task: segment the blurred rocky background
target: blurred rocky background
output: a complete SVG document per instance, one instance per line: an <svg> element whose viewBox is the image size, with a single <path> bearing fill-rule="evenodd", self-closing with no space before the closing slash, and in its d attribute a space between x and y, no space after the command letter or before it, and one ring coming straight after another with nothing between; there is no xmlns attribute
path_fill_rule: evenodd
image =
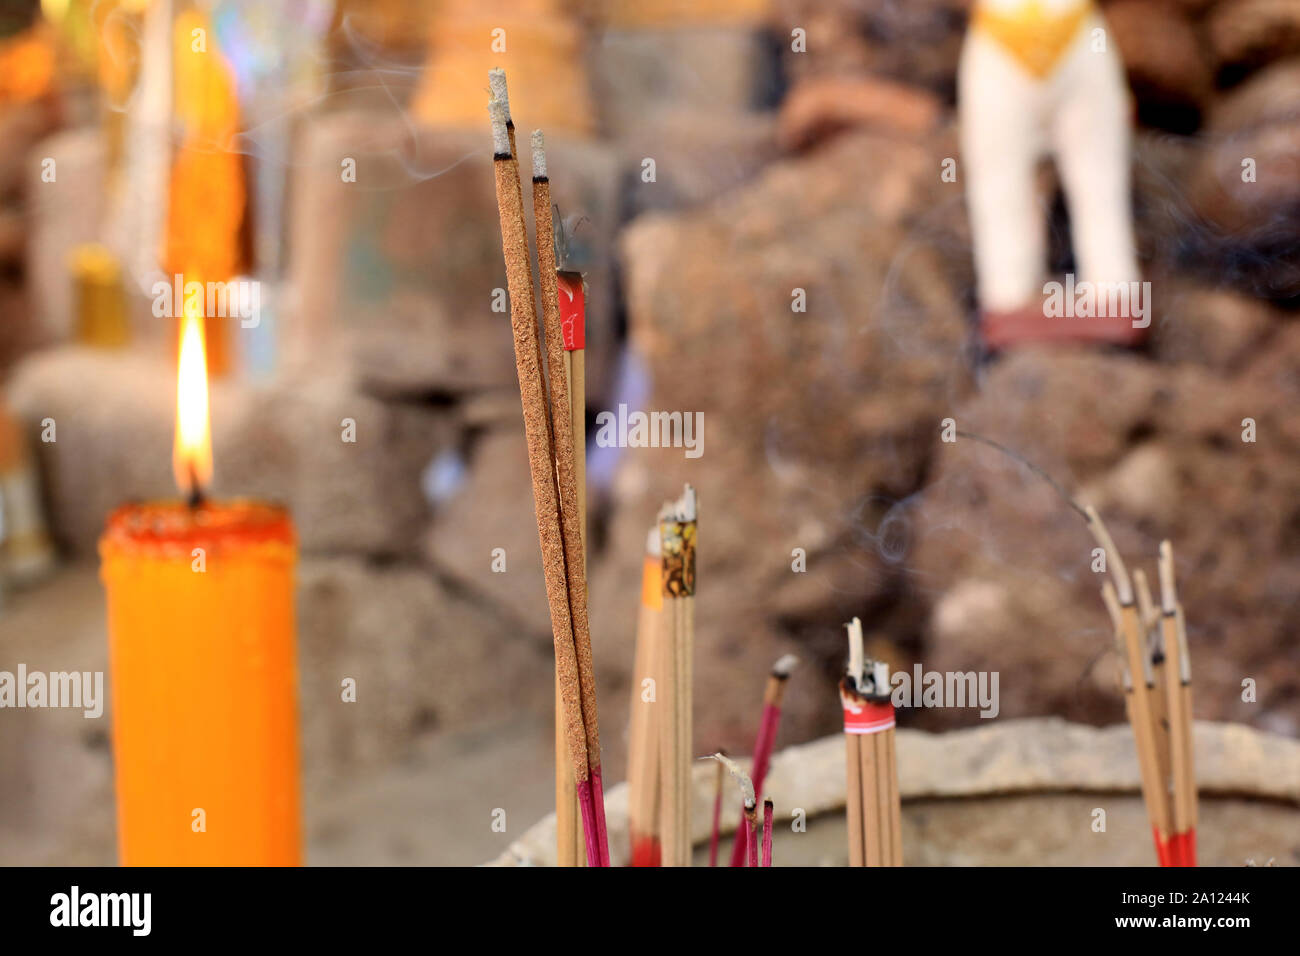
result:
<svg viewBox="0 0 1300 956"><path fill-rule="evenodd" d="M688 460L680 449L589 449L591 610L608 778L621 779L643 540L661 501L693 482L702 502L695 682L697 749L749 752L769 663L790 650L804 662L790 683L781 746L835 731L844 620L860 615L873 653L900 669L1000 671L1001 717L1052 716L1102 725L1124 720L1110 635L1084 524L1041 479L986 446L939 438L944 418L1016 449L1102 511L1131 565L1153 569L1158 541L1173 540L1187 612L1198 716L1300 735L1300 324L1300 5L1269 0L1112 0L1101 5L1135 93L1134 201L1142 263L1155 300L1154 338L1141 353L1029 349L980 364L971 343L973 276L956 134L955 74L967 13L964 0L445 0L293 4L307 51L291 85L239 81L245 129L234 143L249 183L249 272L263 287L264 328L228 324L232 369L212 386L216 493L275 497L292 507L303 545L299 597L303 761L311 860L319 862L474 862L490 858L550 807L550 638L513 361L484 103L488 67L506 67L518 129L546 128L554 195L588 286L588 413L618 407L704 413L703 456ZM0 667L103 668L102 594L94 579L97 534L116 503L170 493L175 343L116 228L141 197L122 198L114 126L142 109L134 99L113 110L103 69L80 66L67 27L15 5L0 51L30 82L0 88L0 366L9 413L22 426L59 567L39 584L7 594L0 615ZM107 723L0 714L0 862L110 862L113 836ZM125 265L119 285L128 345L88 342L81 316L89 280L72 268L86 242L106 243ZM1068 222L1049 166L1042 171L1056 271L1070 267ZM905 711L903 724L931 730L981 723L974 709ZM145 4L120 3L138 51L145 49ZM487 814L507 805L512 832L492 833ZM358 704L339 704L340 677L357 678ZM507 573L492 572L495 548L506 549Z"/></svg>

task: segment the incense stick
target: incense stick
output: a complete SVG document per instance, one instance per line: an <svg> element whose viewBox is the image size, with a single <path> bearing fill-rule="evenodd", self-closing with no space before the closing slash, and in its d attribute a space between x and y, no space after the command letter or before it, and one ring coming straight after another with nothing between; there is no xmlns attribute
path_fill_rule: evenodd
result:
<svg viewBox="0 0 1300 956"><path fill-rule="evenodd" d="M1149 660L1132 584L1125 565L1107 529L1094 508L1088 506L1085 511L1093 536L1106 555L1108 572L1114 584L1131 688L1130 724L1133 728L1143 794L1158 858L1163 865L1166 860L1169 829L1169 816L1166 786L1159 773L1155 736L1150 717L1152 711L1149 682Z"/></svg>
<svg viewBox="0 0 1300 956"><path fill-rule="evenodd" d="M758 826L757 801L752 779L742 771L739 765L719 751L712 755L713 759L718 760L737 781L741 791L744 823L746 841L748 866L758 866L757 845Z"/></svg>
<svg viewBox="0 0 1300 956"><path fill-rule="evenodd" d="M555 685L555 770L557 867L579 867L587 865L585 841L580 824L581 812L577 796L576 783L572 770L566 729L567 723L562 688L557 669Z"/></svg>
<svg viewBox="0 0 1300 956"><path fill-rule="evenodd" d="M709 867L716 867L720 840L720 833L721 811L725 766L719 761L715 783L715 792L712 816L709 847Z"/></svg>
<svg viewBox="0 0 1300 956"><path fill-rule="evenodd" d="M537 523L556 657L557 673L566 715L566 734L582 818L589 862L602 861L592 794L591 769L588 762L588 735L583 718L578 656L569 606L569 593L552 446L546 389L540 364L540 349L518 165L511 151L503 104L495 99L488 105L492 120L495 181L511 311L511 321Z"/></svg>
<svg viewBox="0 0 1300 956"><path fill-rule="evenodd" d="M1170 799L1169 791L1171 748L1168 699L1165 681L1165 661L1158 614L1155 608L1145 573L1139 568L1132 572L1146 666L1147 694L1149 711L1147 717L1152 733L1157 777L1161 783L1161 792L1168 805Z"/></svg>
<svg viewBox="0 0 1300 956"><path fill-rule="evenodd" d="M1195 839L1197 800L1193 761L1192 722L1190 691L1190 666L1182 608L1178 601L1175 585L1172 545L1167 539L1160 544L1158 564L1161 593L1161 622L1167 658L1165 689L1168 703L1171 744L1171 767L1173 807L1172 863L1182 866L1196 866Z"/></svg>
<svg viewBox="0 0 1300 956"><path fill-rule="evenodd" d="M605 828L596 688L589 627L586 571L579 499L571 399L565 373L565 353L561 327L555 263L555 236L543 134L535 129L531 139L533 167L533 200L539 275L551 401L552 428L560 507L560 521L568 594L578 666L580 697L586 735L587 754L601 857L598 865L609 866L607 836Z"/></svg>
<svg viewBox="0 0 1300 956"><path fill-rule="evenodd" d="M650 530L646 544L636 638L629 727L628 814L632 866L660 866L662 852L659 827L660 797L659 714L661 706L656 697L646 700L644 682L650 680L652 687L662 687L658 628L663 604L660 536L658 526Z"/></svg>
<svg viewBox="0 0 1300 956"><path fill-rule="evenodd" d="M888 830L890 852L888 866L903 866L901 827L901 798L899 788L896 753L895 728L892 724L877 735L880 742L878 754L884 759L883 776L886 784L883 796L885 804L882 810L882 829ZM890 711L893 712L888 665L884 662L876 662L875 686L878 693L890 699Z"/></svg>
<svg viewBox="0 0 1300 956"><path fill-rule="evenodd" d="M761 866L769 868L772 864L772 848L774 805L772 799L764 799L762 847L762 859Z"/></svg>
<svg viewBox="0 0 1300 956"><path fill-rule="evenodd" d="M798 660L793 654L786 654L777 660L770 671L764 694L764 702L754 749L751 773L756 791L762 793L779 724L786 683ZM729 866L742 866L744 849L742 832L738 826Z"/></svg>
<svg viewBox="0 0 1300 956"><path fill-rule="evenodd" d="M690 763L692 748L692 670L696 568L697 505L694 489L688 483L681 498L665 505L660 515L664 606L662 620L661 648L663 663L660 670L668 691L662 715L661 732L662 772L664 776L664 823L663 828L664 866L690 866Z"/></svg>

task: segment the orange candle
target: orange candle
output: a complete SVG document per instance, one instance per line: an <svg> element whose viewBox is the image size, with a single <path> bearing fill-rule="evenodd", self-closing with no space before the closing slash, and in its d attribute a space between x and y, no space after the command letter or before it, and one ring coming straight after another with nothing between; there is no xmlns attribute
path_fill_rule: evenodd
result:
<svg viewBox="0 0 1300 956"><path fill-rule="evenodd" d="M107 591L111 689L120 860L123 865L297 865L301 863L294 613L295 534L288 513L277 506L247 501L204 501L201 489L211 476L202 316L189 312L182 321L175 471L188 500L123 506L110 517L100 545L102 578Z"/></svg>

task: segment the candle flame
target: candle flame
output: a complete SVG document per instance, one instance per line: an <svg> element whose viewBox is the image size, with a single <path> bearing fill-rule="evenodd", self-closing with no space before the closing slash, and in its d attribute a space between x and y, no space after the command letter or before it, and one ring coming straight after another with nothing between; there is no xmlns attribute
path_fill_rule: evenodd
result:
<svg viewBox="0 0 1300 956"><path fill-rule="evenodd" d="M186 301L182 321L179 350L176 423L173 458L174 475L178 488L191 499L199 495L212 477L212 458L206 354L204 340L204 317L199 302L191 298Z"/></svg>

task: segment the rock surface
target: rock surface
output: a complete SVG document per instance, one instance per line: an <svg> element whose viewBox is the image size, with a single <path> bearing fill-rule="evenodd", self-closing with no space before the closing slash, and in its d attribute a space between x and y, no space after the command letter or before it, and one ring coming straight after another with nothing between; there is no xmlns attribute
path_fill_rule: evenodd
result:
<svg viewBox="0 0 1300 956"><path fill-rule="evenodd" d="M1275 325L1268 347L1257 351L1239 375L1225 378L1204 367L1155 365L1136 357L1023 349L990 369L979 395L953 410L957 427L987 436L1017 450L1102 513L1131 569L1143 566L1152 582L1157 544L1166 537L1174 546L1187 617L1198 716L1251 721L1295 732L1297 689L1288 596L1300 588L1295 526L1300 479L1288 463L1299 453L1298 433L1279 395L1297 395L1300 329ZM1082 521L1045 482L991 448L960 438L937 453L928 488L904 513L915 534L914 570L936 593L925 665L940 670L1002 670L1003 714L1015 716L1048 711L1090 721L1120 718L1114 670L1096 665L1111 652L1110 626L1097 594L1101 578L1090 571L1093 543ZM1259 704L1242 702L1241 681L1249 676L1260 682ZM1242 441L1245 419L1255 420L1258 441Z"/></svg>
<svg viewBox="0 0 1300 956"><path fill-rule="evenodd" d="M293 513L303 551L364 553L381 556L414 552L428 506L420 485L420 473L450 437L448 416L423 404L382 403L334 377L255 384L216 382L211 397L215 475L211 493L270 498L287 504ZM8 390L12 406L29 430L45 476L51 530L59 543L75 555L92 556L107 513L129 500L176 496L171 464L175 414L175 371L166 363L138 355L68 347L40 353L22 366ZM40 441L44 420L53 418L55 442ZM355 441L348 441L348 420L355 423Z"/></svg>
<svg viewBox="0 0 1300 956"><path fill-rule="evenodd" d="M966 381L961 353L966 334L959 290L969 283L968 265L945 258L913 237L929 232L943 245L948 234L935 210L960 199L940 182L932 144L875 134L845 136L803 158L773 165L760 179L701 211L674 218L645 216L627 231L623 243L632 342L650 364L654 384L646 408L704 413L703 456L688 459L682 449L624 449L609 539L610 565L593 573L592 621L604 620L614 650L630 662L632 607L646 530L664 498L677 495L684 480L696 484L701 502L696 695L711 706L696 718L701 738L735 750L751 743L763 676L774 659L794 645L816 671L827 673L843 652L839 622L854 614L879 615L879 626L893 625L905 642L918 623L907 608L910 577L897 561L900 542L882 522L893 503L916 489L924 477L933 432ZM786 704L798 733L827 729L825 711L796 680ZM797 547L805 553L807 573L793 571Z"/></svg>

